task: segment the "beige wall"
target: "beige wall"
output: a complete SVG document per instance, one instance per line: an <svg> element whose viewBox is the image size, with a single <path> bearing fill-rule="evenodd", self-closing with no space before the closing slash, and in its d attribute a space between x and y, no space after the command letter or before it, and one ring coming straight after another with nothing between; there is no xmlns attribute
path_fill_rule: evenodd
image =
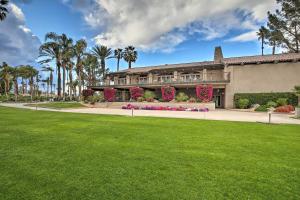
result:
<svg viewBox="0 0 300 200"><path fill-rule="evenodd" d="M230 72L230 83L226 87L225 108L233 108L233 98L235 93L249 93L272 92L291 92L295 85L300 85L300 62L295 62L293 63L264 64L236 66L229 66L226 70Z"/></svg>

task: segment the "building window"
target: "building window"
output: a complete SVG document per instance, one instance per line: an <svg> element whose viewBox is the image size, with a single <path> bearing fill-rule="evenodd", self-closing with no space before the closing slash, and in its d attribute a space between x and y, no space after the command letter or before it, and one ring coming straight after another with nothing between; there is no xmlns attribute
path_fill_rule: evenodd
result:
<svg viewBox="0 0 300 200"><path fill-rule="evenodd" d="M161 76L158 76L158 82L165 83L169 83L173 81L174 76L172 75L165 75Z"/></svg>
<svg viewBox="0 0 300 200"><path fill-rule="evenodd" d="M118 85L126 85L126 78L119 78L118 81Z"/></svg>
<svg viewBox="0 0 300 200"><path fill-rule="evenodd" d="M183 74L185 75L181 75L180 80L184 82L193 82L200 81L201 79L201 75L199 74Z"/></svg>

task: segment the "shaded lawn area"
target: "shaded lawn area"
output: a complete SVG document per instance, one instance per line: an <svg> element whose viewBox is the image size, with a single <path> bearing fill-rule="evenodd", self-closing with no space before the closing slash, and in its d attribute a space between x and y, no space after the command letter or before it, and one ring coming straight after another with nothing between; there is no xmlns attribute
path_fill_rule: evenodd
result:
<svg viewBox="0 0 300 200"><path fill-rule="evenodd" d="M0 107L0 199L131 199L135 200L150 199L266 199L300 199L300 126L294 125L271 125L252 123L175 119L136 117L108 116L37 111Z"/></svg>
<svg viewBox="0 0 300 200"><path fill-rule="evenodd" d="M51 102L49 103L30 104L26 104L26 106L35 107L47 108L54 109L60 109L77 108L81 108L86 107L82 104L77 102Z"/></svg>

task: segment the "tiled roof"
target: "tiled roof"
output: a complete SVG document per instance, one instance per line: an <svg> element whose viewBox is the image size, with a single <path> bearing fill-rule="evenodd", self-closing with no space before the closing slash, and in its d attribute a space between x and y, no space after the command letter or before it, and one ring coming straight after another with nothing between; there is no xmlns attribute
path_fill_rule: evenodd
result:
<svg viewBox="0 0 300 200"><path fill-rule="evenodd" d="M128 69L122 70L118 72L114 72L110 74L121 73L147 73L151 71L158 70L173 69L180 68L199 67L212 66L216 66L222 64L232 65L249 64L263 63L280 62L300 61L300 53L285 53L283 54L268 55L260 56L250 56L238 57L224 58L222 63L217 63L213 61L195 62L190 63L172 64L161 65L144 67L139 67Z"/></svg>
<svg viewBox="0 0 300 200"><path fill-rule="evenodd" d="M212 61L206 61L204 62L195 62L189 63L173 64L159 65L155 66L141 67L137 67L129 69L122 70L118 72L114 72L117 73L144 73L149 72L154 70L158 70L178 68L200 67L207 66L212 66L217 64Z"/></svg>
<svg viewBox="0 0 300 200"><path fill-rule="evenodd" d="M238 57L224 58L223 60L224 64L232 65L237 64L246 64L259 63L278 62L283 62L292 61L294 60L299 61L300 59L300 53L286 53L284 54L267 55L261 56L252 56Z"/></svg>

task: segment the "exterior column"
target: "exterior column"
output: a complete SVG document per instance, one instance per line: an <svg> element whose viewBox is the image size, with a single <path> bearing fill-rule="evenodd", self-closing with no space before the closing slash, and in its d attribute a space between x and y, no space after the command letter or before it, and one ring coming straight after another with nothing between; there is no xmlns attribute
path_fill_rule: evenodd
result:
<svg viewBox="0 0 300 200"><path fill-rule="evenodd" d="M126 75L126 85L130 85L130 76L128 75Z"/></svg>
<svg viewBox="0 0 300 200"><path fill-rule="evenodd" d="M178 73L179 72L175 71L173 73L174 78L173 80L175 83L178 79Z"/></svg>
<svg viewBox="0 0 300 200"><path fill-rule="evenodd" d="M203 81L207 81L207 69L203 69Z"/></svg>
<svg viewBox="0 0 300 200"><path fill-rule="evenodd" d="M108 85L109 87L110 83L110 77L108 75L107 78L105 80L105 85Z"/></svg>
<svg viewBox="0 0 300 200"><path fill-rule="evenodd" d="M228 79L228 66L226 65L224 67L223 74L223 78L226 82Z"/></svg>
<svg viewBox="0 0 300 200"><path fill-rule="evenodd" d="M153 83L153 75L154 74L150 73L148 75L148 83L151 83L149 84Z"/></svg>
<svg viewBox="0 0 300 200"><path fill-rule="evenodd" d="M118 81L119 77L115 76L114 79L114 85L118 85Z"/></svg>

